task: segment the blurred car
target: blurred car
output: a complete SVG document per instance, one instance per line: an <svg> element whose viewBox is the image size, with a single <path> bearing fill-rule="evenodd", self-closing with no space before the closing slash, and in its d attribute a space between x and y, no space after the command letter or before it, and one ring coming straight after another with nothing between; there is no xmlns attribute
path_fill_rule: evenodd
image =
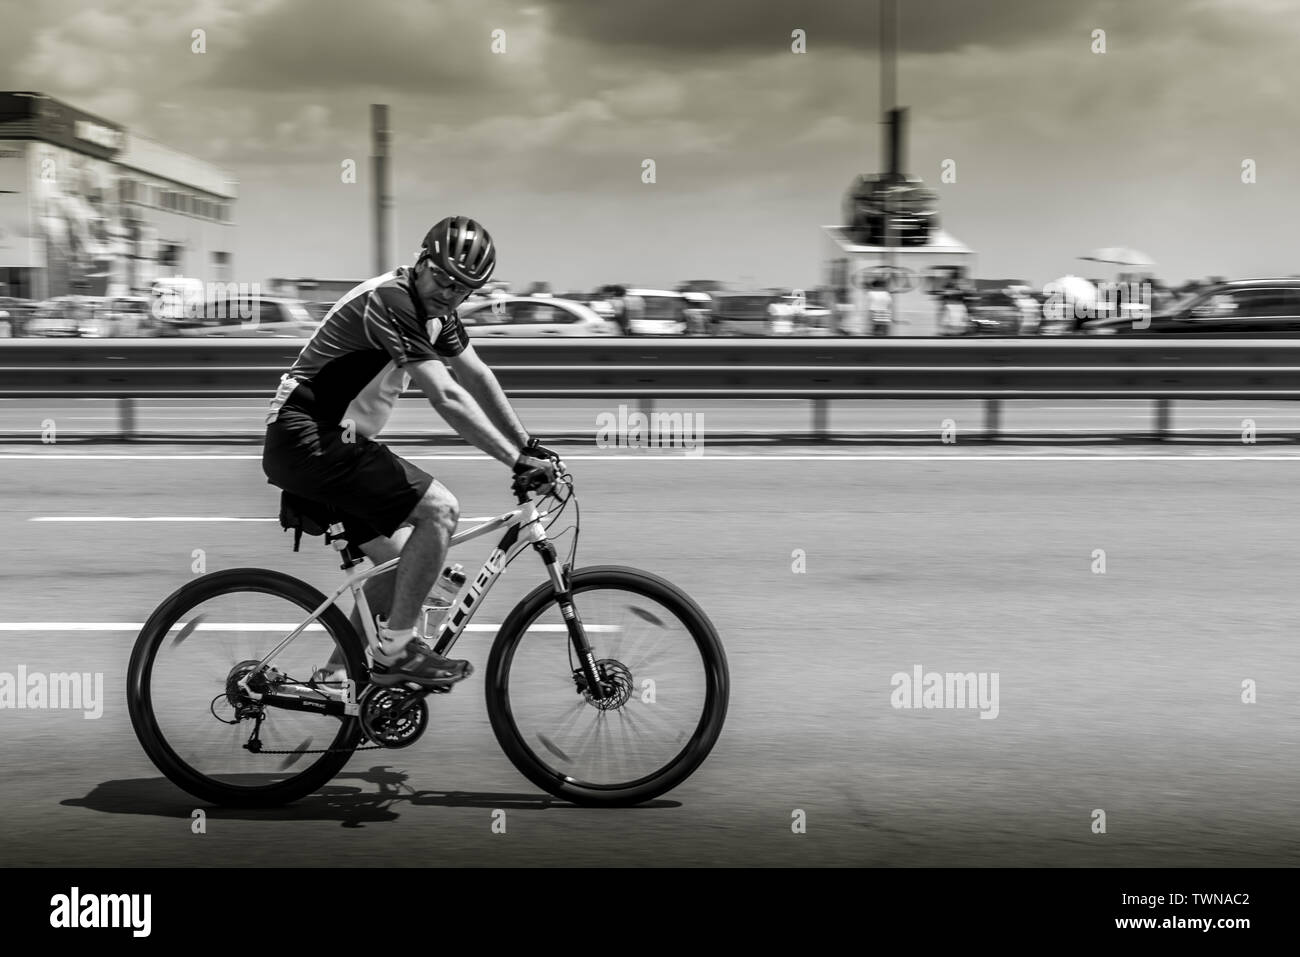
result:
<svg viewBox="0 0 1300 957"><path fill-rule="evenodd" d="M822 290L805 291L796 289L775 298L768 310L780 321L769 329L770 335L830 335L831 311L825 304Z"/></svg>
<svg viewBox="0 0 1300 957"><path fill-rule="evenodd" d="M590 309L602 318L612 320L616 314L609 300L610 293L607 287L603 287L600 291L594 293L568 292L561 294L556 298L581 304Z"/></svg>
<svg viewBox="0 0 1300 957"><path fill-rule="evenodd" d="M687 310L688 300L681 293L665 290L641 288L628 288L627 293L629 326L632 334L644 336L679 336L686 334L688 323ZM641 308L636 309L636 300L640 300Z"/></svg>
<svg viewBox="0 0 1300 957"><path fill-rule="evenodd" d="M271 297L242 297L237 299L209 301L204 305L201 316L172 320L167 323L173 335L192 337L285 338L308 338L319 328L320 322L313 318L302 300Z"/></svg>
<svg viewBox="0 0 1300 957"><path fill-rule="evenodd" d="M74 337L80 335L84 310L76 296L62 296L39 302L28 322L28 334L32 336L49 337Z"/></svg>
<svg viewBox="0 0 1300 957"><path fill-rule="evenodd" d="M83 299L77 323L77 335L89 338L130 337L150 334L151 325L150 304L151 300L147 297L120 296L116 297L96 297Z"/></svg>
<svg viewBox="0 0 1300 957"><path fill-rule="evenodd" d="M729 336L764 336L768 334L770 317L769 308L775 298L770 292L726 292L715 294L712 298L712 310L711 323L713 334Z"/></svg>
<svg viewBox="0 0 1300 957"><path fill-rule="evenodd" d="M150 326L150 301L148 297L115 297L107 300L105 307L111 323L113 323L113 334L121 336L135 336L148 334Z"/></svg>
<svg viewBox="0 0 1300 957"><path fill-rule="evenodd" d="M966 298L967 325L963 335L1019 336L1022 317L1021 302L1004 290L971 292Z"/></svg>
<svg viewBox="0 0 1300 957"><path fill-rule="evenodd" d="M1126 314L1084 322L1083 332L1094 335L1186 335L1232 337L1300 337L1300 278L1233 281L1218 283L1193 293L1150 316L1149 322L1136 321Z"/></svg>
<svg viewBox="0 0 1300 957"><path fill-rule="evenodd" d="M472 337L555 337L615 336L620 334L616 323L603 317L584 303L553 297L499 296L465 303L457 311L467 333Z"/></svg>
<svg viewBox="0 0 1300 957"><path fill-rule="evenodd" d="M28 325L36 313L37 305L34 301L17 297L0 296L0 322L6 323L8 327L8 335L12 337L21 337L33 334L28 331Z"/></svg>

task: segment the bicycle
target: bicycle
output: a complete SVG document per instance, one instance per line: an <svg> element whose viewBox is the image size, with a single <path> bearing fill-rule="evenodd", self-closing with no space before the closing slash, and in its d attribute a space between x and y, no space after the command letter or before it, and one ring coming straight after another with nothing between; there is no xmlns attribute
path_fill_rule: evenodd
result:
<svg viewBox="0 0 1300 957"><path fill-rule="evenodd" d="M486 710L496 739L518 771L545 792L583 806L631 806L659 797L689 777L707 757L722 730L730 692L725 651L709 618L685 592L655 574L620 566L595 566L573 570L581 522L571 474L562 471L553 490L536 500L516 489L517 508L452 536L451 548L504 527L505 532L475 577L465 579L429 640L440 654L448 654L503 571L530 545L543 559L548 579L528 593L505 618L490 649L485 675ZM368 681L371 650L379 639L362 585L373 577L393 572L400 558L361 570L367 560L326 512L324 542L339 551L346 581L329 596L299 579L269 569L239 568L209 573L179 588L154 611L138 636L128 667L128 704L132 725L147 755L169 780L200 799L224 806L269 807L297 801L326 785L359 749L409 747L429 726L428 695L450 690L403 684L383 688ZM575 504L572 547L565 563L547 534L572 500ZM365 633L364 645L337 602L351 592ZM193 653L215 659L216 667L200 674ZM322 734L329 740L324 748L312 748Z"/></svg>

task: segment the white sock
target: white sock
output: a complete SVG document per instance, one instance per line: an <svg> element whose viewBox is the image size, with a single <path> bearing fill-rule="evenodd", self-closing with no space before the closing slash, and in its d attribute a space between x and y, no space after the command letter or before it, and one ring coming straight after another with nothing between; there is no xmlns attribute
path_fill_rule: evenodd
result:
<svg viewBox="0 0 1300 957"><path fill-rule="evenodd" d="M417 629L413 626L408 629L390 629L387 625L387 620L381 616L377 616L376 621L379 633L379 641L382 649L388 653L399 651L412 641L417 635Z"/></svg>

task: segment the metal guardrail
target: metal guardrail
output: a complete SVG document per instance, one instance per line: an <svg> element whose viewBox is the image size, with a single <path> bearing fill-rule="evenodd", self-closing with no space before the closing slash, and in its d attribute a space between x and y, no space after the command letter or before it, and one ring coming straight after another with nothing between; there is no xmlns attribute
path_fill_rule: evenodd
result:
<svg viewBox="0 0 1300 957"><path fill-rule="evenodd" d="M985 401L985 438L998 436L1002 401L1016 399L1148 399L1154 402L1153 438L1167 434L1172 399L1300 399L1300 340L1135 338L1131 339L687 339L543 340L475 340L475 349L496 372L506 392L515 397L640 399L645 408L660 398L793 398L810 400L812 438L828 438L830 403L837 399L975 399ZM133 437L136 398L194 398L269 397L303 345L302 340L23 340L0 343L0 398L113 398L119 400L122 439Z"/></svg>

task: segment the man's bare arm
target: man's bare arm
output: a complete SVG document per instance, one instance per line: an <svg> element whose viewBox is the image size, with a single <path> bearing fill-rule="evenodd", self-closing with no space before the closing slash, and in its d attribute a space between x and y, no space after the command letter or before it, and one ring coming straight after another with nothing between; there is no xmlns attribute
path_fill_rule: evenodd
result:
<svg viewBox="0 0 1300 957"><path fill-rule="evenodd" d="M522 446L526 444L530 436L523 426L491 369L478 357L471 344L459 355L450 359L449 364L456 374L456 380L467 390L500 433Z"/></svg>
<svg viewBox="0 0 1300 957"><path fill-rule="evenodd" d="M525 440L513 441L502 434L480 407L471 391L457 383L440 360L427 360L407 366L406 370L424 393L435 410L468 442L509 467L516 463Z"/></svg>

